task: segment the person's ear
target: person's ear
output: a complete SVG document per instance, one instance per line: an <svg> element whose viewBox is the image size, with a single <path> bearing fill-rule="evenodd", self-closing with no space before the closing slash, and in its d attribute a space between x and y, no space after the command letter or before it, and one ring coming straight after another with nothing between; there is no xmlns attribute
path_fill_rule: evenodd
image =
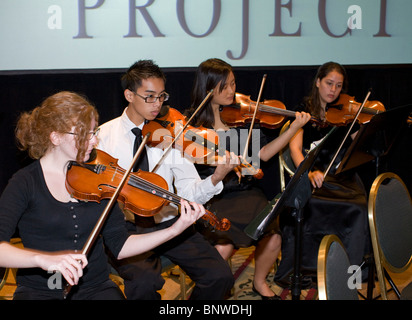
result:
<svg viewBox="0 0 412 320"><path fill-rule="evenodd" d="M133 97L134 95L132 91L128 89L127 88L124 92L125 99L129 102L129 103L133 101Z"/></svg>
<svg viewBox="0 0 412 320"><path fill-rule="evenodd" d="M50 141L51 141L53 145L59 145L61 142L62 135L59 133L55 131L54 131L50 133Z"/></svg>

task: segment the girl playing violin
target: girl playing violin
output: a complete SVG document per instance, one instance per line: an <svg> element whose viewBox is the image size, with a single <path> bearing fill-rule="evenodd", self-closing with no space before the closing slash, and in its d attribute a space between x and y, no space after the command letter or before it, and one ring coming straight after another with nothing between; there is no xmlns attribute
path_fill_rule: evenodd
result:
<svg viewBox="0 0 412 320"><path fill-rule="evenodd" d="M107 201L103 199L102 203L76 201L65 188L67 165L69 161L86 162L97 141L96 130L98 118L97 110L84 98L73 92L60 92L45 99L41 105L30 112L22 114L17 124L16 136L22 150L27 150L29 155L36 161L15 173L0 198L0 266L7 268L18 268L17 279L17 287L13 299L63 299L63 277L73 288L68 297L72 299L124 299L123 293L109 278L108 263L102 242L119 260L145 252L178 235L204 214L204 207L193 202L193 210L187 202L182 202L182 215L176 223L161 232L154 232L142 235L128 235L122 211L116 204L107 219L101 233L88 256L79 253L105 207ZM15 247L8 242L17 230L21 238L24 248Z"/></svg>
<svg viewBox="0 0 412 320"><path fill-rule="evenodd" d="M324 173L333 158L347 131L347 127L340 127L325 142L312 170L307 174L314 191L312 197L305 207L304 220L304 236L302 252L302 267L310 273L316 271L318 247L323 236L329 234L336 234L343 242L348 252L351 264L360 265L368 246L368 231L366 197L364 186L356 173L352 170L335 175L336 165L332 166L326 178ZM304 158L305 150L311 149L311 144L321 140L331 130L331 126L325 126L326 115L329 105L335 102L347 85L347 78L345 68L336 62L329 62L320 66L313 82L311 91L297 110L310 112L312 116L319 119L321 123L308 123L292 138L289 144L291 155L294 163L297 167ZM284 243L282 250L282 260L275 277L275 281L282 281L293 268L293 247ZM285 226L282 230L282 235L289 239L293 238L293 226L285 222ZM349 136L334 163L339 163L351 142ZM355 124L351 136L355 135L360 125ZM307 284L310 285L309 276Z"/></svg>
<svg viewBox="0 0 412 320"><path fill-rule="evenodd" d="M279 299L265 281L266 277L278 256L281 248L281 238L279 234L277 225L273 225L270 231L255 242L242 231L249 223L267 204L267 200L262 191L255 186L253 178L249 176L242 177L240 184L236 175L233 171L224 180L224 189L222 193L214 197L209 203L214 212L219 216L226 217L231 221L231 228L226 232L203 230L204 234L220 253L224 259L228 259L235 248L256 245L255 258L256 266L253 284L253 290L264 299L272 300ZM246 128L231 128L220 118L220 106L230 105L233 101L236 89L235 77L231 65L219 59L210 59L201 63L197 70L192 93L192 109L187 112L189 117L209 91L213 89L213 95L209 101L194 118L193 126L202 126L213 129L222 134L219 143L227 136L232 141L240 141L240 131ZM281 136L267 144L262 136L253 139L252 144L258 145L260 159L266 161L272 157L287 144L290 138L310 119L310 115L306 113L297 113L296 118L289 129ZM198 165L197 167L201 176L210 175L216 168L212 166ZM237 151L240 155L242 151L238 146Z"/></svg>

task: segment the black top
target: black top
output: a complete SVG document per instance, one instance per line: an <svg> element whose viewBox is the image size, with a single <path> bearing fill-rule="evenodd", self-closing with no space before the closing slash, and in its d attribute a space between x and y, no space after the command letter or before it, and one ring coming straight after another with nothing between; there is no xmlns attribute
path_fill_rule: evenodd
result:
<svg viewBox="0 0 412 320"><path fill-rule="evenodd" d="M81 252L85 243L107 204L107 200L100 203L92 202L71 202L65 203L57 201L50 193L45 182L41 166L39 161L34 161L33 163L15 173L9 182L0 199L0 241L9 241L17 230L25 248L36 249L51 252L63 250L71 250ZM88 286L97 284L108 279L109 273L107 259L102 242L116 257L120 251L128 237L123 213L116 204L108 216L101 233L103 237L98 237L88 256L88 264L84 270L84 274L78 285ZM47 282L51 274L38 268L18 269L17 283L38 289L48 289Z"/></svg>
<svg viewBox="0 0 412 320"><path fill-rule="evenodd" d="M320 153L315 162L313 170L325 171L339 148L346 135L350 125L340 127L327 139L323 145ZM330 131L334 127L328 126L323 127L309 121L303 127L304 132L302 146L303 150L302 151L305 156L312 147L312 143L318 144ZM341 161L352 142L350 134L345 141L335 160L329 172L332 176L334 174L337 168L336 167ZM303 103L297 107L296 111L303 111L308 112ZM359 130L359 124L355 124L351 130L351 134Z"/></svg>

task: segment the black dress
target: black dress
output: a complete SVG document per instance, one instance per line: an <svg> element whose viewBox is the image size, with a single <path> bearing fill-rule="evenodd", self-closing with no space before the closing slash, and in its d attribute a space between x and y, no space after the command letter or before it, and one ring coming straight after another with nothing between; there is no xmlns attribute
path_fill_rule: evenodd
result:
<svg viewBox="0 0 412 320"><path fill-rule="evenodd" d="M64 251L81 252L85 243L108 201L103 199L101 203L80 201L64 203L56 200L50 193L45 181L39 159L14 174L0 198L0 241L8 242L17 229L20 237L25 248L49 252ZM123 213L116 204L108 217L101 231L102 238L98 236L88 256L88 264L84 270L84 274L80 279L79 284L71 290L70 299L91 299L99 297L101 300L105 294L101 285L107 282L114 288L117 286L109 279L108 259L103 248L108 248L114 256L118 255L129 236L126 227ZM19 268L17 274L17 282L18 286L14 298L26 297L30 293L30 299L63 299L63 287L57 285L51 288L49 281L51 277L50 273L39 268ZM89 295L90 288L94 289L93 295ZM122 297L121 291L118 298Z"/></svg>
<svg viewBox="0 0 412 320"><path fill-rule="evenodd" d="M229 243L234 245L235 248L252 246L257 243L243 231L249 223L264 209L268 202L266 196L257 185L256 178L250 175L245 175L240 181L234 170L223 179L224 189L220 194L215 196L205 205L207 209L216 214L219 219L226 218L231 222L231 228L227 231L223 231L215 230L209 226L197 223L198 229L212 245ZM226 150L232 151L236 154L242 154L243 137L247 135L248 128L232 128L224 134L218 132L219 136L219 142L226 138ZM254 133L251 140L249 155L253 155L252 160L256 159L258 151L267 142L266 138L259 129L254 129ZM196 165L199 175L204 178L214 173L215 167L208 165ZM267 234L271 234L279 232L276 220L268 229ZM233 147L233 141L238 142L237 147Z"/></svg>
<svg viewBox="0 0 412 320"><path fill-rule="evenodd" d="M303 272L315 273L317 266L317 259L320 242L325 235L334 234L341 239L348 253L351 264L360 266L365 255L370 252L370 242L367 209L367 199L365 189L362 182L355 169L336 174L336 166L341 160L352 140L349 136L324 181L322 187L314 190L311 198L305 206L303 215L302 266ZM295 223L289 212L285 211L280 215L280 226L282 233L282 259L275 277L275 281L287 280L287 276L292 272L294 257ZM344 138L349 127L340 127L326 140L314 165L313 171L317 169L324 172L329 165ZM304 126L303 149L304 154L308 151L312 142L319 141L330 131L331 127L322 128L309 122ZM354 133L357 129L355 125L353 129Z"/></svg>

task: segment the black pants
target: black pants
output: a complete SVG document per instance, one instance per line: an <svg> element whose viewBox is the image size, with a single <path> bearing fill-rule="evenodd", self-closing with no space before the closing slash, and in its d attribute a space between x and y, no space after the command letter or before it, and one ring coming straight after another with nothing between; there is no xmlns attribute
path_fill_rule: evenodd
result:
<svg viewBox="0 0 412 320"><path fill-rule="evenodd" d="M170 240L164 244L156 248L154 252L141 255L132 258L114 262L114 266L118 273L124 280L126 298L133 300L157 300L161 298L158 292L163 286L165 281L161 275L161 267L160 256L163 255L182 268L195 283L194 289L189 299L206 300L216 300L223 299L225 295L232 287L234 283L234 278L228 264L220 255L214 247L209 244L193 227L190 227L180 235ZM175 219L156 225L150 228L144 228L133 225L129 222L130 233L145 233L166 228L173 224L176 219Z"/></svg>
<svg viewBox="0 0 412 320"><path fill-rule="evenodd" d="M99 285L95 286L85 287L73 286L67 298L71 300L124 300L124 295L116 284L109 279L107 281ZM63 300L63 294L61 290L37 290L29 287L23 286L18 286L14 293L13 300Z"/></svg>

